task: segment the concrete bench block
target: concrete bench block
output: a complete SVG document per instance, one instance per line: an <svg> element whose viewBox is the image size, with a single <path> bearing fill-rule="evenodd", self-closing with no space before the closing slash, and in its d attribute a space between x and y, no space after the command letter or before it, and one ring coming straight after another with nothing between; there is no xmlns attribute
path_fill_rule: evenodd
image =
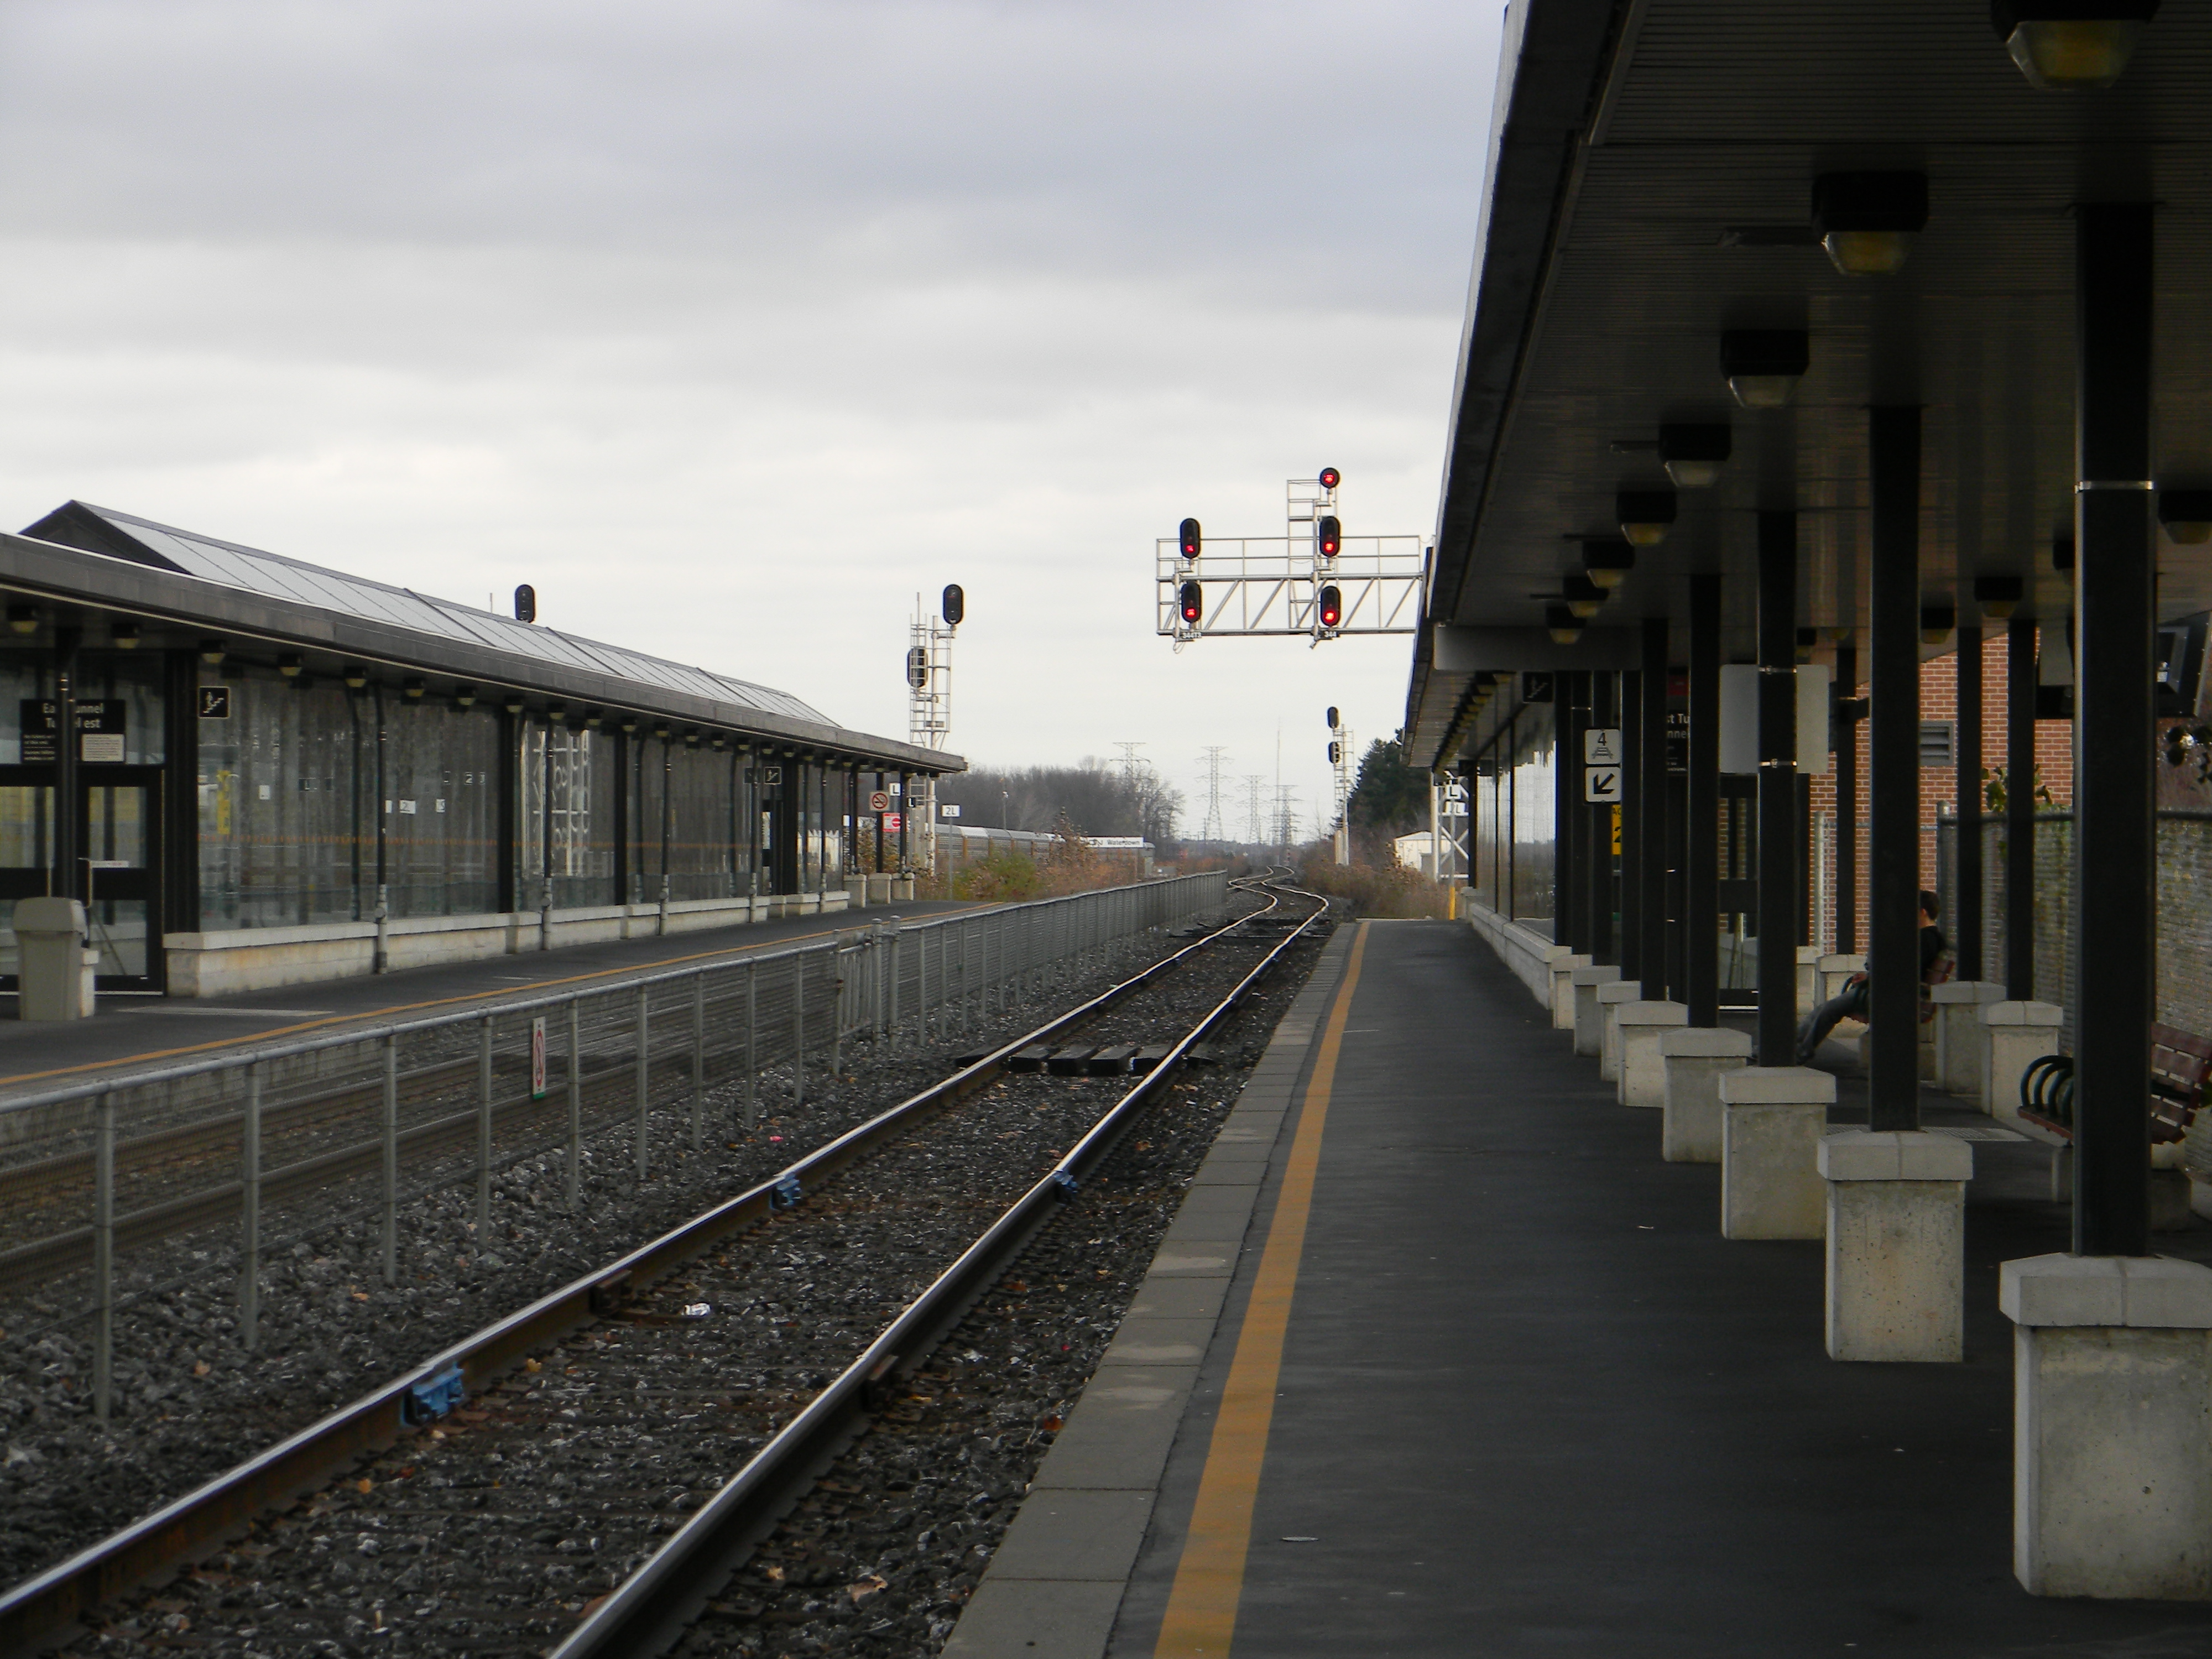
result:
<svg viewBox="0 0 2212 1659"><path fill-rule="evenodd" d="M1616 1097L1626 1106L1658 1110L1664 1107L1665 1073L1659 1044L1666 1034L1686 1027L1689 1011L1684 1004L1662 1000L1644 1000L1618 1006L1613 1018L1620 1036L1620 1061Z"/></svg>
<svg viewBox="0 0 2212 1659"><path fill-rule="evenodd" d="M1978 1101L1984 1093L1984 1076L1989 1045L1988 1030L1980 1019L1981 1007L2004 1000L2004 987L1988 981L1952 981L1930 988L1929 996L1935 1006L1936 1082L1944 1091Z"/></svg>
<svg viewBox="0 0 2212 1659"><path fill-rule="evenodd" d="M1825 1135L1818 1145L1818 1170L1826 1183L1825 1319L1826 1348L1832 1358L1849 1361L1956 1363L1964 1358L1964 1182L1972 1177L1972 1146L1956 1137L1913 1132L1848 1130Z"/></svg>
<svg viewBox="0 0 2212 1659"><path fill-rule="evenodd" d="M2173 1601L2212 1599L2212 1443L2204 1432L2208 1398L2212 1398L2212 1267L2166 1258L2079 1257L2057 1254L2002 1263L1999 1304L2015 1325L2014 1576L2035 1595Z"/></svg>
<svg viewBox="0 0 2212 1659"><path fill-rule="evenodd" d="M1574 987L1571 976L1574 969L1590 966L1590 957L1583 953L1570 953L1553 960L1550 964L1552 981L1552 1011L1554 1029L1573 1031L1575 1014Z"/></svg>
<svg viewBox="0 0 2212 1659"><path fill-rule="evenodd" d="M1602 1080L1618 1084L1620 1073L1620 1035L1616 1015L1620 1006L1643 1000L1640 982L1619 980L1597 988L1596 994L1601 1025L1600 1052L1600 1074Z"/></svg>
<svg viewBox="0 0 2212 1659"><path fill-rule="evenodd" d="M1813 1068L1747 1066L1723 1073L1717 1080L1722 1109L1722 1232L1729 1239L1817 1239L1826 1236L1826 1184L1818 1168L1818 1146L1826 1128L1826 1110L1835 1099L1835 1077Z"/></svg>
<svg viewBox="0 0 2212 1659"><path fill-rule="evenodd" d="M1832 953L1820 957L1817 965L1819 981L1819 1001L1825 1003L1841 993L1844 983L1851 975L1864 970L1866 959L1863 953Z"/></svg>
<svg viewBox="0 0 2212 1659"><path fill-rule="evenodd" d="M1619 968L1597 963L1573 969L1569 975L1574 997L1573 1051L1577 1056L1595 1057L1601 1054L1603 1032L1602 1018L1597 999L1598 988L1619 981L1621 976Z"/></svg>
<svg viewBox="0 0 2212 1659"><path fill-rule="evenodd" d="M1978 1017L1987 1033L1981 1100L1983 1110L1996 1115L2018 1110L2021 1077L2033 1060L2057 1051L2063 1009L2040 1001L1999 1001L1981 1005Z"/></svg>
<svg viewBox="0 0 2212 1659"><path fill-rule="evenodd" d="M1723 1123L1718 1084L1721 1074L1748 1066L1753 1046L1750 1035L1729 1028L1682 1027L1663 1032L1658 1040L1662 1067L1662 1158L1668 1161L1718 1164L1723 1159Z"/></svg>
<svg viewBox="0 0 2212 1659"><path fill-rule="evenodd" d="M1820 990L1819 964L1824 954L1817 946L1800 945L1796 948L1796 966L1795 984L1797 1011L1800 1018L1819 1005Z"/></svg>

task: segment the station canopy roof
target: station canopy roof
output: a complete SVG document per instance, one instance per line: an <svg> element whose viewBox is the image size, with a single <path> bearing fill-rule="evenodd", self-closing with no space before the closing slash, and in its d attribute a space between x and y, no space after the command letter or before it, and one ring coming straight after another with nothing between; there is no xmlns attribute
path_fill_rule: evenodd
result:
<svg viewBox="0 0 2212 1659"><path fill-rule="evenodd" d="M510 686L726 726L766 737L785 737L935 771L960 769L958 757L846 731L796 696L744 680L82 502L71 501L25 530L27 543L51 543L232 591L231 604L216 603L211 595L166 607L176 619L212 629L246 623L272 639L386 660L396 667L447 672L491 686ZM9 579L29 575L27 540L9 538ZM240 615L235 600L250 597L275 607L258 617ZM89 594L124 601L131 596L94 578ZM322 613L311 625L286 627L286 619L302 611Z"/></svg>
<svg viewBox="0 0 2212 1659"><path fill-rule="evenodd" d="M2121 80L2106 90L2049 91L2029 83L1977 0L1512 0L1507 16L1474 271L1462 340L1425 629L1416 643L1407 714L1409 760L1442 768L1486 740L1510 699L1470 710L1479 675L1523 668L1631 665L1636 623L1670 617L1672 661L1685 658L1687 575L1722 572L1728 658L1751 654L1756 511L1798 512L1800 626L1822 629L1823 649L1864 623L1869 404L1923 406L1922 600L1974 624L1976 578L2018 578L2021 615L2063 619L2072 592L2053 543L2072 534L2075 204L2156 203L2154 464L2160 490L2212 489L2212 9L2170 0L2147 26ZM1670 423L1729 425L1732 451L1713 488L1679 490L1676 523L1632 568L1571 647L1550 641L1544 614L1583 565L1583 538L1620 537L1616 491L1668 488L1655 443ZM1927 219L1895 275L1844 275L1810 232L1815 179L1864 171L1925 174ZM1808 364L1786 407L1738 407L1721 371L1724 331L1804 332ZM2212 603L2205 550L2158 539L2160 616L2183 617Z"/></svg>

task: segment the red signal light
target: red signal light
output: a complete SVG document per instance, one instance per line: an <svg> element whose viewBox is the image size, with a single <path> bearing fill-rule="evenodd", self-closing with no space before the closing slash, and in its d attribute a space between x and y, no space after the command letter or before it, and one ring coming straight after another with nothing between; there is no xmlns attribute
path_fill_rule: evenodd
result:
<svg viewBox="0 0 2212 1659"><path fill-rule="evenodd" d="M1324 489L1334 491L1340 484L1341 475L1338 469L1332 466L1322 468L1319 474L1318 482Z"/></svg>
<svg viewBox="0 0 2212 1659"><path fill-rule="evenodd" d="M1195 581L1185 581L1180 585L1178 592L1179 611L1182 621L1187 623L1197 623L1202 617L1202 595L1200 585Z"/></svg>
<svg viewBox="0 0 2212 1659"><path fill-rule="evenodd" d="M1200 556L1202 542L1200 525L1199 520L1193 517L1188 517L1182 520L1179 528L1180 556L1187 560L1194 560Z"/></svg>
<svg viewBox="0 0 2212 1659"><path fill-rule="evenodd" d="M1342 538L1340 520L1334 515L1324 515L1316 521L1316 550L1319 556L1329 559L1336 558L1341 551Z"/></svg>
<svg viewBox="0 0 2212 1659"><path fill-rule="evenodd" d="M1329 629L1340 627L1342 618L1341 591L1336 586L1327 586L1321 590L1319 599L1319 617L1322 626Z"/></svg>

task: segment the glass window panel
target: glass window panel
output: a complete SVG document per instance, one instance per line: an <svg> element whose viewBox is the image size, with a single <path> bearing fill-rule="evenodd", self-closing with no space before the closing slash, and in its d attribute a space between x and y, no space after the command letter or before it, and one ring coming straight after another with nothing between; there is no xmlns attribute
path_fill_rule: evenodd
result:
<svg viewBox="0 0 2212 1659"><path fill-rule="evenodd" d="M499 722L495 710L386 698L383 787L375 804L384 826L387 914L394 917L487 914L501 909L498 878Z"/></svg>
<svg viewBox="0 0 2212 1659"><path fill-rule="evenodd" d="M364 839L356 827L373 824L362 785L374 787L374 722L363 710L368 701L335 684L289 682L265 670L231 665L223 674L232 690L230 719L199 721L198 836L202 927L208 931L362 920ZM374 882L374 832L368 839L368 881Z"/></svg>

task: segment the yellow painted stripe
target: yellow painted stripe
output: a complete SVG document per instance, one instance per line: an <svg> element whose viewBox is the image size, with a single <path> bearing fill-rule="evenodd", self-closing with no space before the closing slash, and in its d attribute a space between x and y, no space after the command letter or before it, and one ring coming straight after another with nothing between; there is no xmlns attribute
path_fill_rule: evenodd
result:
<svg viewBox="0 0 2212 1659"><path fill-rule="evenodd" d="M1244 1576L1253 1517L1337 1061L1364 956L1369 923L1362 921L1354 938L1344 979L1331 1010L1309 1083L1280 1191L1211 1441L1194 1506L1156 1650L1156 1659L1223 1659L1230 1651Z"/></svg>

